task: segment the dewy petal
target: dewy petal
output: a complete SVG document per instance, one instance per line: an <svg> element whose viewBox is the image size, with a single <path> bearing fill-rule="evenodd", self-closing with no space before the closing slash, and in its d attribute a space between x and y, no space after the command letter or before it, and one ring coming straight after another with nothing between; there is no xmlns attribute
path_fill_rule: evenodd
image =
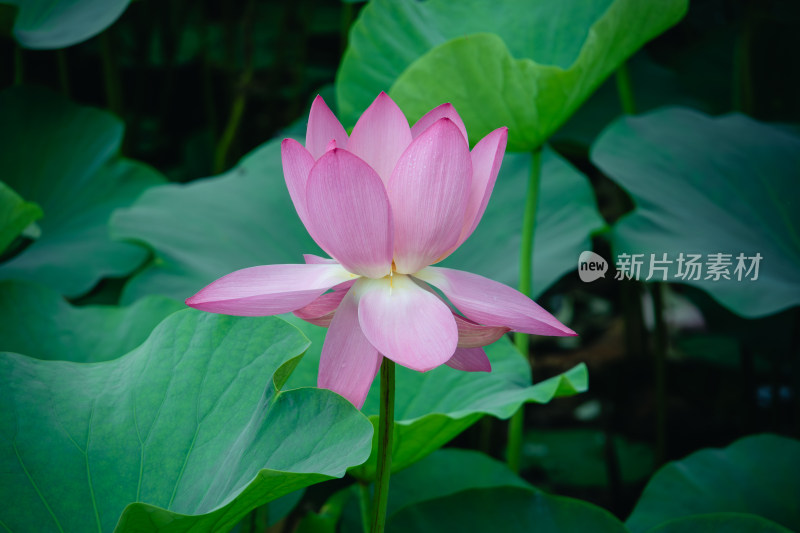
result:
<svg viewBox="0 0 800 533"><path fill-rule="evenodd" d="M387 183L398 160L412 140L411 133L406 117L400 109L389 96L382 91L378 96L359 118L351 134L346 146L347 150L357 155L372 167L386 184Z"/></svg>
<svg viewBox="0 0 800 533"><path fill-rule="evenodd" d="M448 118L442 118L424 131L408 148L400 158L389 182L388 191L393 213L395 237L394 258L398 272L411 274L434 262L457 242L461 230L472 178L472 167L467 143L457 127Z"/></svg>
<svg viewBox="0 0 800 533"><path fill-rule="evenodd" d="M343 396L360 409L364 402L381 363L382 358L376 348L366 339L359 326L358 305L353 291L349 291L339 307L329 329L322 348L318 377L318 387L331 390Z"/></svg>
<svg viewBox="0 0 800 533"><path fill-rule="evenodd" d="M439 288L445 295L465 316L478 323L490 326L504 326L519 332L539 335L556 336L573 336L577 334L562 324L554 317L525 295L501 283L470 273L441 267L429 267L414 275L418 278Z"/></svg>
<svg viewBox="0 0 800 533"><path fill-rule="evenodd" d="M412 137L416 138L437 121L442 118L448 118L458 127L467 143L469 142L467 132L462 120L452 104L446 103L433 109L420 118L411 129Z"/></svg>
<svg viewBox="0 0 800 533"><path fill-rule="evenodd" d="M295 316L315 325L323 327L329 327L337 309L347 293L347 290L334 290L333 292L329 292L322 295L309 304L302 308L293 312Z"/></svg>
<svg viewBox="0 0 800 533"><path fill-rule="evenodd" d="M312 227L318 242L323 249L349 271L368 277L381 277L391 272L392 254L392 223L389 202L383 183L372 168L359 158L343 149L335 149L324 154L312 168L306 190L307 204Z"/></svg>
<svg viewBox="0 0 800 533"><path fill-rule="evenodd" d="M396 275L376 280L362 278L358 280L351 291L356 291L359 298L359 321L364 334L380 353L401 365L419 371L426 371L441 365L451 358L457 346L458 333L454 318L448 306L432 294L421 288L407 276Z"/></svg>
<svg viewBox="0 0 800 533"><path fill-rule="evenodd" d="M491 372L491 364L485 352L482 348L477 347L473 348L457 348L454 354L445 364L457 370L472 372Z"/></svg>
<svg viewBox="0 0 800 533"><path fill-rule="evenodd" d="M334 141L338 146L342 147L346 146L348 138L346 131L319 94L314 100L311 107L307 126L306 141L306 147L315 160L322 156L328 147L330 142Z"/></svg>
<svg viewBox="0 0 800 533"><path fill-rule="evenodd" d="M471 157L473 168L473 178L462 229L456 247L465 241L474 231L480 221L490 199L502 161L507 143L508 131L507 127L501 127L488 134L474 147L471 153Z"/></svg>
<svg viewBox="0 0 800 533"><path fill-rule="evenodd" d="M306 228L314 238L308 219L308 215L306 203L306 187L308 178L314 163L314 159L308 151L299 143L293 139L286 138L281 142L282 165L287 188L297 213Z"/></svg>
<svg viewBox="0 0 800 533"><path fill-rule="evenodd" d="M458 348L476 348L488 345L493 343L500 339L504 334L510 331L510 328L502 326L486 326L478 324L457 314L454 314L459 336L458 343Z"/></svg>
<svg viewBox="0 0 800 533"><path fill-rule="evenodd" d="M294 311L309 304L333 286L356 277L338 265L290 265L257 266L236 271L213 282L185 301L188 306L210 312L241 316L266 316Z"/></svg>

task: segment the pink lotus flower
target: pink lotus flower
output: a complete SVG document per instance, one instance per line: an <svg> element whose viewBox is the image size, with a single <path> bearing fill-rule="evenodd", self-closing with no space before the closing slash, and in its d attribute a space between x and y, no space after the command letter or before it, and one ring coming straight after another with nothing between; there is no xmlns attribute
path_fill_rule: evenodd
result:
<svg viewBox="0 0 800 533"><path fill-rule="evenodd" d="M350 136L319 96L311 106L305 147L290 138L282 142L284 176L296 211L312 237L332 259L305 255L306 264L258 266L236 271L212 283L185 301L189 306L206 311L243 316L261 316L292 312L304 320L330 328L321 353L318 386L340 393L360 409L385 356L406 367L424 372L444 364L464 371L491 371L490 363L482 348L509 331L560 336L576 334L523 294L500 283L467 272L431 266L446 257L471 235L483 215L499 170L507 140L507 128L497 129L481 140L470 153L464 124L450 103L434 108L410 128L400 108L383 92L361 116ZM439 289L461 314L455 311L431 287Z"/></svg>

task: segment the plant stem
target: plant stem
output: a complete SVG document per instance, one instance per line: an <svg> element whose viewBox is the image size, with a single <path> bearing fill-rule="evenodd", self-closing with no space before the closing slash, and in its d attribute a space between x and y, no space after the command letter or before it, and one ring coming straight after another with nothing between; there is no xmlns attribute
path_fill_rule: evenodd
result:
<svg viewBox="0 0 800 533"><path fill-rule="evenodd" d="M68 65L65 49L60 49L56 51L59 81L61 92L69 99L71 94L70 88Z"/></svg>
<svg viewBox="0 0 800 533"><path fill-rule="evenodd" d="M111 29L109 28L100 34L101 52L106 95L106 103L110 111L122 118L123 106L123 101L118 69L113 49L113 44L111 38Z"/></svg>
<svg viewBox="0 0 800 533"><path fill-rule="evenodd" d="M508 437L506 455L508 467L515 473L519 473L521 462L524 419L524 408L525 404L522 404L518 410L514 414L509 421L508 432Z"/></svg>
<svg viewBox="0 0 800 533"><path fill-rule="evenodd" d="M253 33L255 1L249 0L245 7L243 16L244 50L244 69L236 89L229 118L224 131L216 147L214 161L214 172L219 173L226 169L230 147L237 133L246 104L247 94L253 76L254 66L254 47Z"/></svg>
<svg viewBox="0 0 800 533"><path fill-rule="evenodd" d="M369 488L369 483L360 480L357 482L358 488L359 503L362 525L363 533L369 533L371 520L371 498Z"/></svg>
<svg viewBox="0 0 800 533"><path fill-rule="evenodd" d="M377 475L375 485L375 493L371 533L383 533L385 525L390 475L391 471L394 420L395 374L395 363L389 359L384 357L381 367L380 390L380 412L378 438Z"/></svg>
<svg viewBox="0 0 800 533"><path fill-rule="evenodd" d="M522 235L520 249L520 272L519 291L531 297L533 274L533 254L536 218L540 185L541 167L541 147L532 151L531 164L522 229ZM515 472L519 472L522 452L522 440L524 424L524 403L512 417L509 422L506 456L508 467ZM515 346L530 364L531 363L529 336L521 333L515 333Z"/></svg>
<svg viewBox="0 0 800 533"><path fill-rule="evenodd" d="M651 287L654 316L654 344L655 366L656 396L656 467L660 466L665 462L666 452L666 424L667 415L666 398L666 371L667 341L667 330L663 312L663 283L653 283Z"/></svg>
<svg viewBox="0 0 800 533"><path fill-rule="evenodd" d="M522 235L520 249L520 258L519 291L530 297L532 286L533 267L532 263L536 217L540 185L541 163L541 148L537 148L532 152L531 167L526 198L525 210L523 216ZM516 346L523 356L528 357L529 345L529 335L517 333L514 338Z"/></svg>
<svg viewBox="0 0 800 533"><path fill-rule="evenodd" d="M24 71L23 48L18 44L14 44L14 76L13 81L14 85L22 85L24 81Z"/></svg>
<svg viewBox="0 0 800 533"><path fill-rule="evenodd" d="M636 108L630 75L627 63L623 63L616 71L616 79L618 94L622 107L623 112L628 115L632 115L636 114Z"/></svg>

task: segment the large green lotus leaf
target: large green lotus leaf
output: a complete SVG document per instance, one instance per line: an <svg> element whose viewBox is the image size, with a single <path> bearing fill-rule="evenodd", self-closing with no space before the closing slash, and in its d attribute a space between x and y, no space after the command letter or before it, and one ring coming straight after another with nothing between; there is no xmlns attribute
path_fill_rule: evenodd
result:
<svg viewBox="0 0 800 533"><path fill-rule="evenodd" d="M536 490L524 480L512 472L506 464L477 451L452 448L445 448L436 451L413 465L392 476L386 514L388 523L401 510L421 503L470 490L505 487L519 488L531 491ZM356 532L362 529L355 490L353 490L341 520L341 532ZM339 497L335 495L332 500Z"/></svg>
<svg viewBox="0 0 800 533"><path fill-rule="evenodd" d="M14 87L0 93L0 164L3 171L3 180L22 197L39 205L45 214L40 221L41 236L21 253L0 266L0 279L28 280L45 284L72 298L87 293L102 277L126 275L139 266L148 254L145 248L129 243L112 241L108 234L108 220L113 209L131 204L144 189L163 182L163 178L147 166L118 156L123 134L123 124L110 113L77 105L50 91L33 87Z"/></svg>
<svg viewBox="0 0 800 533"><path fill-rule="evenodd" d="M476 531L508 532L533 531L540 533L586 532L599 533L627 533L625 526L609 512L595 505L575 499L550 495L528 489L499 487L499 488L470 490L428 501L406 508L394 515L387 525L387 532L426 531L449 532Z"/></svg>
<svg viewBox="0 0 800 533"><path fill-rule="evenodd" d="M159 296L146 297L127 307L107 306L94 306L76 307L71 305L56 292L44 286L23 282L0 281L0 351L13 352L40 359L80 362L96 362L109 360L124 355L142 343L165 317L186 306L168 298Z"/></svg>
<svg viewBox="0 0 800 533"><path fill-rule="evenodd" d="M556 486L597 487L609 487L606 446L607 434L603 431L585 428L567 429L543 429L537 428L525 435L522 464L523 469L538 468L545 472L550 483ZM614 450L619 466L620 480L624 483L634 483L644 481L654 470L654 454L652 448L642 443L630 441L620 435L613 435Z"/></svg>
<svg viewBox="0 0 800 533"><path fill-rule="evenodd" d="M477 451L452 448L444 448L436 451L420 461L391 477L391 489L387 509L387 516L394 515L402 509L423 502L474 489L500 487L513 487L532 490L530 485L511 471L505 464Z"/></svg>
<svg viewBox="0 0 800 533"><path fill-rule="evenodd" d="M536 220L533 254L533 295L538 296L566 273L576 268L578 255L583 251L592 249L591 234L605 227L605 223L598 212L592 188L586 177L550 148L545 148L542 153L540 191ZM515 287L519 279L519 254L526 189L531 167L531 156L527 154L506 154L491 198L481 222L471 237L451 256L444 261L443 265L480 274Z"/></svg>
<svg viewBox="0 0 800 533"><path fill-rule="evenodd" d="M778 523L792 530L800 530L800 509L797 504L800 498L800 441L775 435L765 434L743 438L723 449L707 449L696 452L682 460L669 463L658 471L647 485L640 499L626 523L633 533L644 532L668 520L699 514L728 512L754 514Z"/></svg>
<svg viewBox="0 0 800 533"><path fill-rule="evenodd" d="M703 532L726 533L792 533L787 528L758 516L740 513L714 513L710 514L695 515L666 522L647 531L650 533L690 533Z"/></svg>
<svg viewBox="0 0 800 533"><path fill-rule="evenodd" d="M414 1L378 0L368 3L350 34L350 43L336 79L339 108L345 123L352 124L381 90L387 90L412 121L442 102L452 102L463 118L473 143L497 127L509 126L509 150L527 151L542 144L583 102L606 77L642 45L677 22L687 10L687 0L661 0L650 2L635 0L538 0L514 0L500 4L475 0L452 2L445 0Z"/></svg>
<svg viewBox="0 0 800 533"><path fill-rule="evenodd" d="M13 33L18 43L26 48L37 49L53 49L67 47L89 39L104 30L120 17L131 0L2 0L5 3L18 6L19 10L14 24Z"/></svg>
<svg viewBox="0 0 800 533"><path fill-rule="evenodd" d="M26 201L7 185L0 180L0 254L31 224L42 217L42 210L37 204Z"/></svg>
<svg viewBox="0 0 800 533"><path fill-rule="evenodd" d="M667 252L669 281L693 284L737 314L750 318L768 315L800 303L800 285L796 269L800 261L800 212L797 208L797 177L800 173L800 137L738 114L714 118L685 108L666 108L641 116L620 119L607 128L592 147L592 160L608 175L632 195L637 208L617 222L611 235L614 253L644 253L641 280L647 277L652 253L660 261ZM706 279L709 273L704 267L700 280L677 279L679 253L702 255L702 264L710 261L709 254L729 254L728 279ZM757 281L742 271L741 282L736 273L738 254L744 254L744 268L752 266L749 257L761 256Z"/></svg>
<svg viewBox="0 0 800 533"><path fill-rule="evenodd" d="M104 531L224 531L231 527L251 509L310 484L343 475L347 468L365 461L370 451L371 424L344 399L328 391L308 388L284 390L285 379L306 348L309 340L280 318L237 318L186 310L168 317L139 348L116 360L89 364L39 360L9 353L0 356L0 468L0 521L11 531L84 531L88 528Z"/></svg>
<svg viewBox="0 0 800 533"><path fill-rule="evenodd" d="M284 182L280 152L280 141L275 140L261 146L244 158L237 167L218 177L201 180L187 185L172 184L150 189L131 208L118 210L110 223L114 237L144 243L151 247L156 260L140 272L125 286L122 302L131 302L146 294L160 294L183 300L214 280L237 269L264 264L287 263L303 263L303 253L321 253L305 229L295 211Z"/></svg>
<svg viewBox="0 0 800 533"><path fill-rule="evenodd" d="M581 364L563 374L531 386L531 369L506 337L486 348L492 367L491 373L471 373L458 371L444 365L423 374L397 365L394 443L392 467L395 472L418 461L445 444L486 414L505 419L510 417L525 402L546 403L554 398L573 395L588 389L588 377L585 365ZM288 386L311 386L316 384L320 353L326 330L290 316L289 321L301 329L312 342L307 354L289 378ZM377 428L379 417L379 378L375 379L362 410ZM350 471L354 476L367 480L375 479L377 444L375 439L370 460Z"/></svg>

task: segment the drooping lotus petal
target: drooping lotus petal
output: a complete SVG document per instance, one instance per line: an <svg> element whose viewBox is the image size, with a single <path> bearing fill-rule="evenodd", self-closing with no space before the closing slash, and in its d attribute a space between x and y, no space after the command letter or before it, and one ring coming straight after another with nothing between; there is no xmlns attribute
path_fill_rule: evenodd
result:
<svg viewBox="0 0 800 533"><path fill-rule="evenodd" d="M454 314L459 334L458 345L459 348L476 348L489 345L497 341L506 333L510 331L509 327L497 326L486 326L478 324L457 314Z"/></svg>
<svg viewBox="0 0 800 533"><path fill-rule="evenodd" d="M372 167L386 184L387 183L398 160L412 140L411 133L406 117L389 96L382 91L378 96L359 118L351 134L346 146L347 150L357 155Z"/></svg>
<svg viewBox="0 0 800 533"><path fill-rule="evenodd" d="M411 129L412 138L416 138L437 121L442 118L448 118L459 128L466 142L468 142L468 137L467 132L462 120L452 104L444 103L433 109L420 118Z"/></svg>
<svg viewBox="0 0 800 533"><path fill-rule="evenodd" d="M355 277L339 265L311 265L290 264L259 266L238 270L213 282L185 301L192 308L212 312L240 316L266 316L294 311L308 305L331 287Z"/></svg>
<svg viewBox="0 0 800 533"><path fill-rule="evenodd" d="M454 318L449 308L435 296L416 285L408 276L395 275L390 278L376 279L359 279L351 290L357 292L359 300L359 323L364 334L380 353L402 365L418 371L426 371L445 363L454 353L458 340L458 333Z"/></svg>
<svg viewBox="0 0 800 533"><path fill-rule="evenodd" d="M376 348L366 339L359 326L358 304L351 290L341 303L331 323L322 348L318 377L318 387L329 389L345 397L358 408L362 406L372 383L378 371L382 358Z"/></svg>
<svg viewBox="0 0 800 533"><path fill-rule="evenodd" d="M307 204L311 224L320 246L350 272L369 277L381 277L391 272L393 237L390 205L383 183L374 170L362 160L343 149L334 149L321 157L311 170L306 189Z"/></svg>
<svg viewBox="0 0 800 533"><path fill-rule="evenodd" d="M287 188L299 218L314 239L308 219L308 213L306 203L306 191L307 179L315 161L311 154L299 143L293 139L286 138L281 142L282 165Z"/></svg>
<svg viewBox="0 0 800 533"><path fill-rule="evenodd" d="M488 134L474 147L471 153L471 157L473 168L473 175L471 188L466 210L461 234L458 240L456 247L460 246L474 231L481 219L490 199L502 161L508 139L508 128L501 127Z"/></svg>
<svg viewBox="0 0 800 533"><path fill-rule="evenodd" d="M331 141L334 141L339 147L345 147L348 139L347 133L339 121L325 103L321 96L318 95L314 100L311 107L307 126L306 141L306 147L315 160L319 158L328 148Z"/></svg>
<svg viewBox="0 0 800 533"><path fill-rule="evenodd" d="M395 233L394 258L397 272L411 274L434 262L457 242L461 230L472 178L472 166L467 143L456 126L447 117L439 120L413 141L398 161L388 185L388 192L392 207Z"/></svg>
<svg viewBox="0 0 800 533"><path fill-rule="evenodd" d="M465 316L478 323L490 326L504 326L518 332L550 336L573 336L577 334L562 324L554 317L525 295L505 285L475 274L441 267L429 267L415 274L416 277L439 288L447 297Z"/></svg>
<svg viewBox="0 0 800 533"><path fill-rule="evenodd" d="M457 348L453 355L445 364L457 370L472 372L491 372L491 364L484 350L478 346L473 348Z"/></svg>
<svg viewBox="0 0 800 533"><path fill-rule="evenodd" d="M323 294L309 304L302 308L294 311L295 316L315 325L328 328L333 318L336 310L347 293L347 290L333 290L335 291Z"/></svg>

